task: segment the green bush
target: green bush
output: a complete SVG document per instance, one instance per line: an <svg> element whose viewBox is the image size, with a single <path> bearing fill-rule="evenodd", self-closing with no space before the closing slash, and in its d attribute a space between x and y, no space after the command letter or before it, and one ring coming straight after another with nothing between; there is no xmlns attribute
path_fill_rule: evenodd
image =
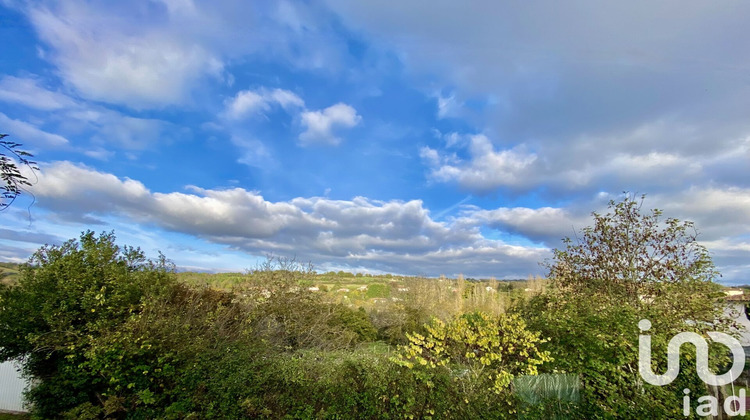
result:
<svg viewBox="0 0 750 420"><path fill-rule="evenodd" d="M69 409L82 404L99 405L102 394L108 388L107 379L87 367L86 355L103 335L116 330L130 317L141 310L146 296L158 296L170 288L173 283L170 266L163 257L157 261L147 261L141 251L130 247L121 248L116 245L114 234L102 233L98 238L90 230L81 236L80 241L72 240L60 246L44 246L31 257L29 263L23 266L16 286L0 286L0 358L4 360L19 358L23 360L24 373L41 381L29 391L27 398L33 404L35 416L54 419Z"/></svg>
<svg viewBox="0 0 750 420"><path fill-rule="evenodd" d="M340 304L335 306L332 315L327 324L334 328L338 328L342 330L356 334L356 343L376 341L378 333L365 310L362 308L355 310Z"/></svg>
<svg viewBox="0 0 750 420"><path fill-rule="evenodd" d="M447 375L451 377L457 388L461 389L465 404L472 400L481 402L478 406L497 411L497 415L504 417L513 416L517 411L517 401L510 388L512 379L519 375L535 375L540 364L550 361L549 353L538 349L545 342L538 333L528 330L524 321L516 315L493 316L479 312L462 314L446 323L436 318L426 327L427 334L407 334L409 342L393 360L397 364L413 371L415 376L429 388L435 387L435 379Z"/></svg>

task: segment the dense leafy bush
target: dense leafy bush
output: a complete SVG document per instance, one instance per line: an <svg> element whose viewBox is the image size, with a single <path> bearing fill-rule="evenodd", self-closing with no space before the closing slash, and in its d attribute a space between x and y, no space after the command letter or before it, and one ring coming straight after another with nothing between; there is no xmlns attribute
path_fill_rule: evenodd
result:
<svg viewBox="0 0 750 420"><path fill-rule="evenodd" d="M527 330L524 321L515 315L492 316L479 312L464 314L447 322L435 319L426 327L427 334L408 334L409 343L394 360L398 365L415 370L415 375L429 387L434 386L434 375L449 375L457 388L461 389L467 400L480 396L483 404L489 407L502 407L501 412L512 415L516 412L515 399L511 392L510 385L513 378L519 375L535 375L539 365L550 360L549 352L539 350L538 346L544 342L537 333Z"/></svg>

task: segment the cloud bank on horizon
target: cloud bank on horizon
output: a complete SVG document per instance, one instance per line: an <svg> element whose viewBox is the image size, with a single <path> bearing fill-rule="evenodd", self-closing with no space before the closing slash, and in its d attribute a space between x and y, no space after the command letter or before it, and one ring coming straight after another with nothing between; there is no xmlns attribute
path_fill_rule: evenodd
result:
<svg viewBox="0 0 750 420"><path fill-rule="evenodd" d="M562 240L589 224L591 213L626 191L647 195L645 207L663 209L666 216L694 220L726 283L750 283L750 83L750 50L743 48L750 3L730 0L719 5L693 0L662 2L535 1L513 4L484 1L456 2L404 0L387 6L373 1L260 2L169 0L118 2L72 0L67 2L0 0L0 31L5 45L0 70L0 129L34 153L42 168L30 195L5 211L0 222L0 260L23 261L43 243L59 243L87 229L114 230L120 240L154 254L159 249L185 270L242 270L270 253L311 261L318 269L429 275L516 278L545 273L539 265Z"/></svg>

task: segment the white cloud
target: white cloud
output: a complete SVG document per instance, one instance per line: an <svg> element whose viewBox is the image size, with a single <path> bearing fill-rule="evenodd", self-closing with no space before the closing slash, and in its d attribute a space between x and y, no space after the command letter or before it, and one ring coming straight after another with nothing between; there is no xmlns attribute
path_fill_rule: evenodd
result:
<svg viewBox="0 0 750 420"><path fill-rule="evenodd" d="M299 139L303 145L312 144L319 144L338 145L342 140L334 135L334 131L338 128L351 128L359 124L361 118L353 107L343 103L339 103L319 111L306 111L301 114L301 121L306 130L300 134Z"/></svg>
<svg viewBox="0 0 750 420"><path fill-rule="evenodd" d="M42 166L38 182L32 190L41 206L64 220L91 222L102 216L123 218L126 224L151 226L196 237L253 255L270 252L337 266L360 267L388 272L431 275L464 273L473 276L501 276L520 277L541 272L537 264L550 256L549 248L561 246L561 237L571 237L591 223L590 211L606 212L607 199L617 197L605 193L595 194L562 207L502 207L488 210L465 205L458 217L442 222L436 221L420 200L402 201L378 201L360 197L349 200L337 200L321 197L301 197L286 201L268 201L259 192L236 188L222 190L189 187L183 192L152 193L140 182L65 162ZM662 208L665 216L695 221L703 242L708 246L727 282L742 282L742 267L747 264L750 229L750 190L737 188L694 188L683 193L666 193L647 196L643 209ZM503 235L543 243L544 247L515 245L480 234L483 230L496 231Z"/></svg>
<svg viewBox="0 0 750 420"><path fill-rule="evenodd" d="M9 118L4 114L0 112L0 127L4 130L3 134L7 134L11 135L14 141L21 142L27 145L34 146L57 147L63 147L69 145L69 141L64 137L57 134L49 133L40 129L36 126L27 122L22 121Z"/></svg>
<svg viewBox="0 0 750 420"><path fill-rule="evenodd" d="M530 183L532 174L531 170L537 158L534 154L526 153L520 150L503 150L497 151L486 136L479 134L471 137L469 148L470 160L453 162L449 158L438 159L437 151L430 149L423 149L420 155L430 168L430 178L443 182L456 182L461 187L474 192L485 193L504 187L516 188L527 187Z"/></svg>
<svg viewBox="0 0 750 420"><path fill-rule="evenodd" d="M200 81L209 80L231 84L235 76L226 73L226 65L258 54L294 68L334 72L346 70L346 42L332 22L330 12L320 5L285 2L263 4L223 1L204 4L186 0L147 1L139 0L113 5L106 1L69 0L63 3L43 0L32 4L17 3L13 5L28 16L41 41L40 56L56 66L62 79L85 98L140 109L189 104L203 88Z"/></svg>
<svg viewBox="0 0 750 420"><path fill-rule="evenodd" d="M321 197L297 198L289 201L271 202L256 192L239 188L216 190L188 187L187 192L158 193L149 191L140 182L66 162L57 162L43 167L33 191L40 206L67 220L91 220L96 216L123 217L131 224L152 224L167 230L199 237L211 242L256 255L272 252L322 262L356 267L366 262L368 266L390 272L419 274L462 273L469 275L508 275L522 277L537 270L536 261L548 251L540 248L525 248L483 238L475 227L459 223L454 224L434 221L420 200L380 202L361 197L350 200L333 200Z"/></svg>
<svg viewBox="0 0 750 420"><path fill-rule="evenodd" d="M444 144L441 148L424 147L419 151L422 161L428 169L428 179L439 182L453 183L473 193L486 194L501 190L525 192L544 187L557 193L609 191L642 191L653 192L672 189L692 184L699 184L720 174L729 181L739 182L737 171L741 171L743 158L750 156L750 137L726 138L711 143L706 134L674 122L660 120L610 136L583 135L554 144L523 143L515 146L498 147L484 134L469 135L456 133L437 134ZM668 142L659 140L671 131L675 133ZM463 151L467 158L458 158L456 151Z"/></svg>
<svg viewBox="0 0 750 420"><path fill-rule="evenodd" d="M90 99L119 104L123 103L137 108L162 106L185 101L192 82L207 74L218 75L224 66L219 59L202 46L180 37L176 31L159 30L147 20L141 20L141 27L136 30L131 21L133 11L118 7L120 14L110 12L105 14L93 4L84 5L77 2L66 2L55 6L54 10L43 7L32 7L29 11L29 16L40 37L51 49L49 57L58 67L62 77L82 95Z"/></svg>
<svg viewBox="0 0 750 420"><path fill-rule="evenodd" d="M304 101L299 97L295 94L287 90L279 89L275 89L268 94L269 98L277 103L285 109L290 110L288 109L299 108L304 107Z"/></svg>
<svg viewBox="0 0 750 420"><path fill-rule="evenodd" d="M512 208L502 207L501 208L485 210L481 209L475 209L464 212L461 222L471 225L486 226L500 231L522 236L536 242L541 242L551 247L558 246L562 238L575 236L576 232L591 224L591 217L586 213L564 208L545 207L535 208L516 207Z"/></svg>
<svg viewBox="0 0 750 420"><path fill-rule="evenodd" d="M90 148L84 151L85 155L98 160L107 161L116 154L112 151L99 147L94 148Z"/></svg>
<svg viewBox="0 0 750 420"><path fill-rule="evenodd" d="M267 102L263 97L263 96L253 91L240 91L232 100L227 103L227 115L235 119L242 118L248 114L257 112L262 110L266 110L270 107Z"/></svg>
<svg viewBox="0 0 750 420"><path fill-rule="evenodd" d="M711 241L743 234L750 235L750 188L709 186L705 187L695 186L679 191L672 191L648 195L648 201L652 206L664 210L665 214L682 219L694 220L704 240Z"/></svg>
<svg viewBox="0 0 750 420"><path fill-rule="evenodd" d="M440 165L441 160L439 155L437 151L428 147L421 147L419 153L420 158L429 166L432 167L436 167Z"/></svg>
<svg viewBox="0 0 750 420"><path fill-rule="evenodd" d="M0 100L18 103L44 112L37 120L44 121L44 124L64 134L74 136L77 140L76 148L84 154L104 161L115 152L110 148L116 146L131 150L141 150L153 145L174 139L177 128L159 119L133 117L106 107L81 100L77 100L63 93L45 88L37 77L19 78L7 76L0 80ZM70 144L66 136L42 131L37 124L11 119L0 112L0 121L9 133L22 139L29 144L38 144L50 147L59 147ZM83 144L82 139L90 139L95 144ZM106 146L110 150L105 151L102 145Z"/></svg>
<svg viewBox="0 0 750 420"><path fill-rule="evenodd" d="M435 96L437 100L437 104L438 108L437 113L437 118L442 119L448 117L454 117L458 115L458 109L463 105L457 101L456 97L452 94L448 96L444 96L440 93L437 93Z"/></svg>
<svg viewBox="0 0 750 420"><path fill-rule="evenodd" d="M750 50L725 40L741 38L745 24L741 17L750 13L750 3L731 3L718 8L697 0L682 1L677 19L672 8L655 8L650 1L636 1L624 3L578 2L576 7L563 7L551 0L517 3L470 1L465 4L439 0L426 9L420 0L405 0L385 8L373 2L325 1L347 26L373 44L388 46L403 62L412 84L437 100L437 117L458 116L492 139L495 151L467 157L460 165L429 166L432 179L450 181L477 193L509 188L525 192L540 188L555 194L621 190L654 191L715 182L747 185L746 150L738 159L734 142L749 137L750 122L740 110L750 109L750 94L743 71L750 62ZM536 160L524 167L532 154ZM471 104L457 109L450 105Z"/></svg>
<svg viewBox="0 0 750 420"><path fill-rule="evenodd" d="M231 99L226 102L225 114L230 118L235 119L241 119L253 114L269 111L273 105L277 105L288 111L292 111L296 109L304 107L304 101L294 93L287 90L279 89L270 90L266 88L262 88L257 90L244 90L240 91Z"/></svg>
<svg viewBox="0 0 750 420"><path fill-rule="evenodd" d="M0 100L21 104L38 110L51 111L67 108L75 105L75 102L67 96L58 92L51 91L39 86L39 80L31 78L21 78L10 76L4 76L0 81Z"/></svg>
<svg viewBox="0 0 750 420"><path fill-rule="evenodd" d="M250 166L261 168L266 168L271 165L275 165L275 161L271 152L265 144L259 140L240 134L232 134L231 139L232 143L242 151L242 155L238 158L238 162Z"/></svg>

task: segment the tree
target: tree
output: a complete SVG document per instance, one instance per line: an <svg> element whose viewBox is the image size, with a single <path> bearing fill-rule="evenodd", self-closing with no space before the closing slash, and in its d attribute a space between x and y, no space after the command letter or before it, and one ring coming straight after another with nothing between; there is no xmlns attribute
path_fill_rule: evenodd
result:
<svg viewBox="0 0 750 420"><path fill-rule="evenodd" d="M601 297L612 296L636 304L645 295L652 296L665 286L692 284L709 284L720 275L715 269L707 249L697 242L697 231L692 222L671 218L661 221L662 211L655 209L644 215L641 211L644 197L639 201L629 196L620 202L609 201L609 212L604 215L594 212L594 226L583 228L582 235L575 244L569 237L563 240L565 248L554 250L553 261L546 264L549 270L548 277L559 287L597 295Z"/></svg>
<svg viewBox="0 0 750 420"><path fill-rule="evenodd" d="M93 352L101 346L101 340L116 332L127 321L140 312L146 299L165 293L173 285L172 267L163 257L157 261L149 261L138 248L116 246L114 233L103 233L97 237L90 231L81 235L80 241L70 240L59 246L42 246L22 268L17 284L12 286L0 285L0 361L22 359L24 373L38 380L28 392L27 397L34 407L34 412L44 418L56 418L67 409L83 403L98 403L111 384L97 370L90 368Z"/></svg>
<svg viewBox="0 0 750 420"><path fill-rule="evenodd" d="M626 416L660 418L682 418L682 389L687 388L697 390L705 387L695 374L694 358L684 357L682 362L694 365L683 370L676 382L664 387L644 385L638 373L638 321L649 318L653 326L651 331L655 370L664 372L667 341L678 332L691 331L705 336L708 331L731 332L733 323L724 313L725 307L721 287L714 281L719 275L706 248L697 242L698 233L693 223L672 218L663 219L661 210L642 211L644 197L626 196L621 202L611 201L606 214L593 213L594 225L584 228L575 239L565 238L562 249L555 249L552 260L546 262L550 284L548 291L530 300L523 309L531 327L550 339L544 346L556 360L547 366L555 370L580 374L582 379L582 413L584 418L606 418ZM715 368L727 360L725 348L713 345L711 361Z"/></svg>
<svg viewBox="0 0 750 420"><path fill-rule="evenodd" d="M29 160L33 155L25 151L20 149L21 144L10 141L3 140L8 134L0 134L0 146L6 150L0 152L0 176L2 179L2 185L0 185L0 212L9 206L23 190L25 186L32 186L27 177L20 173L19 165L25 165L33 171L38 169L36 162Z"/></svg>

